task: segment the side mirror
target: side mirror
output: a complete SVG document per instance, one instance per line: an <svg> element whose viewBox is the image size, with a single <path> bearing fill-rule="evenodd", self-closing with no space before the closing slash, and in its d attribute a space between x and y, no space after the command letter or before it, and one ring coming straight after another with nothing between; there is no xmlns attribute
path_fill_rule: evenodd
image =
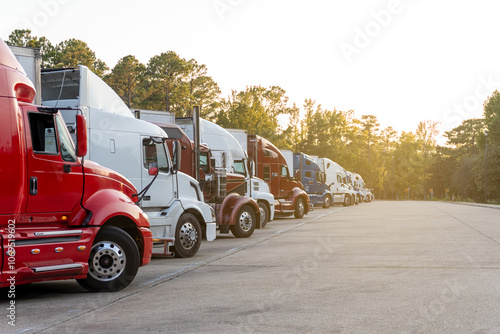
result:
<svg viewBox="0 0 500 334"><path fill-rule="evenodd" d="M148 173L151 177L152 176L158 175L158 167L157 163L149 163L148 169Z"/></svg>
<svg viewBox="0 0 500 334"><path fill-rule="evenodd" d="M182 149L179 141L177 140L176 139L173 143L173 155L174 165L173 167L174 171L179 171L181 167L181 149Z"/></svg>
<svg viewBox="0 0 500 334"><path fill-rule="evenodd" d="M87 141L87 130L86 119L84 115L76 115L76 121L77 132L76 134L77 140L76 147L77 145L76 154L79 157L84 157L87 153L88 142Z"/></svg>

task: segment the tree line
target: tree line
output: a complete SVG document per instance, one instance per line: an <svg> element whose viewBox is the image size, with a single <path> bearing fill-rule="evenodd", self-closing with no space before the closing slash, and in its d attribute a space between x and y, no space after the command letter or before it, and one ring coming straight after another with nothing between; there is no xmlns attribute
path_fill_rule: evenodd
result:
<svg viewBox="0 0 500 334"><path fill-rule="evenodd" d="M485 101L483 118L463 120L462 124L444 133L448 143L442 146L436 144L439 122L428 120L420 122L415 131L398 133L391 127L381 128L375 115L366 115L356 118L353 110L342 111L325 109L315 101L308 99L300 107L290 102L285 90L278 86L248 86L242 91L233 90L228 97L222 97L217 83L209 76L207 67L193 59L184 59L171 50L152 57L147 64L141 64L133 54L125 56L111 69L95 55L85 42L75 39L70 39L53 46L45 37L32 36L30 30L15 30L9 37L7 44L40 48L43 68L72 67L82 64L88 67L107 82L130 108L171 111L177 116L189 116L194 105L201 107L203 117L213 121L226 128L244 129L269 139L279 148L289 149L332 159L348 170L359 173L378 198L387 199L441 199L472 200L477 202L500 201L500 94L497 90Z"/></svg>

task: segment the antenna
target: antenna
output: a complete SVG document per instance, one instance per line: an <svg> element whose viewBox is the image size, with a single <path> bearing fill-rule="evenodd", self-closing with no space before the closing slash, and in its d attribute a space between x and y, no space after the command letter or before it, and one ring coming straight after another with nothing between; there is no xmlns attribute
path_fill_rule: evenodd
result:
<svg viewBox="0 0 500 334"><path fill-rule="evenodd" d="M64 70L63 75L62 83L61 84L61 88L55 105L54 108L56 108L60 99L64 85L65 78L66 74L66 70Z"/></svg>

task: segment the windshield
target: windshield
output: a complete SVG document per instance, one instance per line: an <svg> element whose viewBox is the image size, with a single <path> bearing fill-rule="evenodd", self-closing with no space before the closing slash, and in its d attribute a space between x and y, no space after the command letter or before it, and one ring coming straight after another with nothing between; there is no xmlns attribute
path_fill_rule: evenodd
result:
<svg viewBox="0 0 500 334"><path fill-rule="evenodd" d="M201 152L200 155L199 159L200 167L204 173L209 173L209 160L208 153L206 152Z"/></svg>
<svg viewBox="0 0 500 334"><path fill-rule="evenodd" d="M233 164L233 167L234 173L239 174L246 176L246 171L245 167L244 160L235 160Z"/></svg>

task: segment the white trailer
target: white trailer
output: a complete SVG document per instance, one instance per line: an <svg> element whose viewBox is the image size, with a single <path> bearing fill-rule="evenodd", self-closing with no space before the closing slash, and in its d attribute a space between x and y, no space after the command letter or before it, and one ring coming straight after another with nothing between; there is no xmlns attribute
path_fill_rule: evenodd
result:
<svg viewBox="0 0 500 334"><path fill-rule="evenodd" d="M186 174L176 171L164 142L167 138L166 132L152 123L136 119L121 99L109 86L86 67L81 65L78 68L42 71L42 104L46 106L71 109L62 111L63 116L69 127L74 122L76 109L81 110L88 120L88 135L89 141L87 158L117 171L129 179L137 189L145 189L144 193L139 193L141 200L139 204L149 218L154 239L164 242L164 256L175 255L179 257L191 257L198 251L203 235L209 241L214 240L216 232L215 215L211 207L203 202L203 195L196 180ZM175 160L180 163L180 154ZM120 225L127 222L115 222ZM169 248L173 253L168 252Z"/></svg>

